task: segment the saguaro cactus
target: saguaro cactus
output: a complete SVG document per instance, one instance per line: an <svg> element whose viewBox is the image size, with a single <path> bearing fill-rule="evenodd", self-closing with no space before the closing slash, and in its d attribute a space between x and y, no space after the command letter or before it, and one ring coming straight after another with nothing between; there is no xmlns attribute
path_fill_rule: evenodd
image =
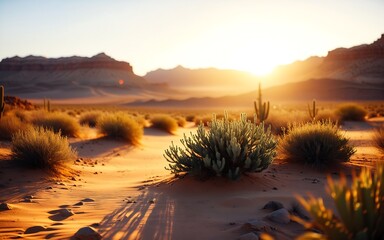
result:
<svg viewBox="0 0 384 240"><path fill-rule="evenodd" d="M3 115L5 106L4 93L4 86L1 85L0 88L0 120Z"/></svg>
<svg viewBox="0 0 384 240"><path fill-rule="evenodd" d="M268 117L269 113L269 109L270 105L269 101L263 103L262 101L261 84L262 83L259 83L258 100L256 101L254 101L255 112L259 122L264 122Z"/></svg>
<svg viewBox="0 0 384 240"><path fill-rule="evenodd" d="M309 103L308 106L308 111L310 116L312 120L316 120L315 119L318 113L318 109L316 109L316 100L313 100L313 107L311 110Z"/></svg>

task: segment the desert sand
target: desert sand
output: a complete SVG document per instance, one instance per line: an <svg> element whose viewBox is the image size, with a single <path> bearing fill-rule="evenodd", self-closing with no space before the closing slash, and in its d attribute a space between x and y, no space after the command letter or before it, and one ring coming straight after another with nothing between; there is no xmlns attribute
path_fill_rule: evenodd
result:
<svg viewBox="0 0 384 240"><path fill-rule="evenodd" d="M133 147L119 141L101 138L92 129L82 139L70 139L70 143L78 152L79 158L69 166L73 169L66 177L51 178L41 170L28 170L15 167L10 160L10 143L0 141L0 202L7 202L12 209L0 211L0 239L70 239L81 227L92 226L105 239L236 239L256 228L255 222L261 224L262 229L279 239L292 239L304 231L303 227L296 222L278 223L267 217L272 212L261 208L269 201L279 201L290 210L296 201L296 195L305 196L309 193L315 196L323 197L326 205L332 207L332 201L325 191L327 174L337 179L341 170L348 175L352 170L357 170L362 166L374 166L375 162L384 160L384 154L374 147L371 138L373 126L383 122L383 118L364 123L348 122L342 127L357 150L350 162L343 165L340 169L328 172L317 171L311 167L285 162L277 157L271 166L263 172L245 176L236 182L223 179L213 179L201 181L189 176L175 178L164 167L168 165L162 155L173 141L178 144L184 133L194 132L196 128L191 125L179 129L173 136L158 130L146 128L140 147Z"/></svg>

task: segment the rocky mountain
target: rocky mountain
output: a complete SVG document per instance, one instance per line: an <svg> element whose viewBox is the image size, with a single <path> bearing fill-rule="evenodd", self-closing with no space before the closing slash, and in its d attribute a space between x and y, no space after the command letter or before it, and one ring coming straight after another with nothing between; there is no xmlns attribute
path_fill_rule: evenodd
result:
<svg viewBox="0 0 384 240"><path fill-rule="evenodd" d="M236 70L226 70L213 68L191 69L180 66L168 70L158 69L147 73L144 78L153 83L165 83L173 88L181 91L193 93L193 96L221 96L230 94L230 95L242 93L246 92L256 87L260 79L250 73Z"/></svg>
<svg viewBox="0 0 384 240"><path fill-rule="evenodd" d="M273 73L264 79L264 82L268 83L268 85L274 85L292 82L297 82L310 79L321 78L335 79L360 83L365 82L378 84L384 82L384 35L383 33L379 39L370 44L365 44L349 48L338 48L328 52L327 57L311 57L304 61L300 61L290 64L277 67Z"/></svg>
<svg viewBox="0 0 384 240"><path fill-rule="evenodd" d="M101 53L89 58L79 56L56 58L48 58L37 56L28 56L24 58L16 57L3 59L0 63L0 84L5 86L7 95L13 95L28 99L32 98L50 98L55 99L78 98L94 97L95 98L119 96L139 93L149 91L161 92L166 86L151 84L143 78L134 74L132 67L129 63L115 60L104 53Z"/></svg>

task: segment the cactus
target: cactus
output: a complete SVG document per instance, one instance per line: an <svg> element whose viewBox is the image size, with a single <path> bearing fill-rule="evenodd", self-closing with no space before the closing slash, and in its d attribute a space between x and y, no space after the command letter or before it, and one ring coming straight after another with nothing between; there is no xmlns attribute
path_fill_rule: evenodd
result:
<svg viewBox="0 0 384 240"><path fill-rule="evenodd" d="M264 122L268 117L269 113L269 109L270 105L269 101L263 103L262 100L261 85L259 82L259 93L258 100L256 101L254 101L254 106L257 118L259 119L259 122Z"/></svg>
<svg viewBox="0 0 384 240"><path fill-rule="evenodd" d="M318 113L318 109L316 109L316 100L313 100L313 107L311 110L309 103L308 106L308 111L311 119L314 120L315 120L316 116Z"/></svg>
<svg viewBox="0 0 384 240"><path fill-rule="evenodd" d="M3 115L5 106L4 93L4 86L1 85L0 88L0 120Z"/></svg>
<svg viewBox="0 0 384 240"><path fill-rule="evenodd" d="M45 111L50 112L51 112L51 107L50 100L45 98L43 100L43 107Z"/></svg>

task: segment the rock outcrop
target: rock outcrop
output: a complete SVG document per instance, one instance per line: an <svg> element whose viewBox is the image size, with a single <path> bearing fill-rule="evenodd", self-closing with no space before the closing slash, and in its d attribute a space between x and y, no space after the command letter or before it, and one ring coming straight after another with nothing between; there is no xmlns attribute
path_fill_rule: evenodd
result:
<svg viewBox="0 0 384 240"><path fill-rule="evenodd" d="M100 68L122 70L127 71L133 73L132 67L129 63L121 61L117 61L104 53L100 53L90 58L84 57L72 56L74 57L51 58L47 58L38 56L33 56L31 55L24 58L21 58L17 56L11 58L7 58L3 59L0 63L0 71L55 71L66 70L89 69Z"/></svg>

